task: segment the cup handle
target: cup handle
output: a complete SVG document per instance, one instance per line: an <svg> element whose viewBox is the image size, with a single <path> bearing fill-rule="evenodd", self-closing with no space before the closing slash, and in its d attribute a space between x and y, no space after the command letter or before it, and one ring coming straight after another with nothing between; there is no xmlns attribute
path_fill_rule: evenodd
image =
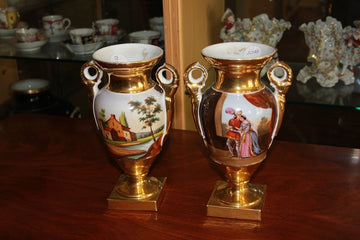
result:
<svg viewBox="0 0 360 240"><path fill-rule="evenodd" d="M267 75L271 85L274 88L275 92L274 91L277 102L278 114L278 120L275 125L271 140L275 139L274 138L277 134L281 125L285 109L285 103L286 101L285 96L290 87L292 82L293 74L292 69L285 63L281 61L278 61L269 68L267 72ZM279 70L282 71L282 76L277 76L275 72Z"/></svg>
<svg viewBox="0 0 360 240"><path fill-rule="evenodd" d="M84 85L86 86L88 93L91 108L94 118L95 119L96 119L94 106L94 102L95 98L99 91L99 84L101 83L102 75L103 77L103 72L101 68L97 66L93 60L91 60L82 65L80 73L81 75L81 79ZM90 69L94 69L96 73L92 74L90 73ZM95 121L98 128L99 128L97 121Z"/></svg>
<svg viewBox="0 0 360 240"><path fill-rule="evenodd" d="M64 18L62 23L63 25L64 31L65 31L69 28L71 24L71 20L68 18Z"/></svg>

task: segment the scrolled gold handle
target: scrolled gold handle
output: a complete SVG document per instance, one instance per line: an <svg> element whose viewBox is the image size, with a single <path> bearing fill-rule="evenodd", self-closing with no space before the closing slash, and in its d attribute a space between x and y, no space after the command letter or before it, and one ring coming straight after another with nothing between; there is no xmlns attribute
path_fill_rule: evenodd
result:
<svg viewBox="0 0 360 240"><path fill-rule="evenodd" d="M292 82L293 74L292 70L285 62L279 61L278 62L271 66L268 70L267 74L268 78L270 81L275 87L279 92L279 94L281 94L285 95L289 88ZM276 73L277 70L281 70L283 71L283 75L281 76L277 76Z"/></svg>
<svg viewBox="0 0 360 240"><path fill-rule="evenodd" d="M285 96L290 86L291 86L293 74L292 69L285 63L281 61L279 61L273 65L269 68L267 73L268 79L269 79L271 84L275 89L275 96L277 101L278 113L278 120L276 123L274 131L272 135L272 140L274 139L278 132L282 123L283 116L285 111L285 103L286 101ZM282 70L283 73L282 76L277 76L276 73L277 70Z"/></svg>
<svg viewBox="0 0 360 240"><path fill-rule="evenodd" d="M83 83L88 87L92 88L95 84L101 80L103 73L103 71L97 66L93 60L91 60L82 65L80 73L81 73L81 78ZM95 74L90 74L90 69L95 69Z"/></svg>
<svg viewBox="0 0 360 240"><path fill-rule="evenodd" d="M167 124L165 136L168 133L171 126L172 118L173 118L174 106L174 96L178 87L179 83L179 75L176 69L172 65L165 63L163 65L158 68L155 75L157 81L160 86L164 89L166 98L165 97L166 102ZM166 75L167 77L163 76Z"/></svg>
<svg viewBox="0 0 360 240"><path fill-rule="evenodd" d="M190 93L192 105L192 113L196 127L198 131L202 136L205 140L205 137L201 128L201 124L199 122L198 112L200 101L201 103L202 95L201 91L205 84L208 76L208 72L205 67L198 62L195 62L187 67L184 74L184 79L187 91ZM194 71L200 71L201 75L199 77L195 78L193 76Z"/></svg>
<svg viewBox="0 0 360 240"><path fill-rule="evenodd" d="M208 76L208 73L205 67L198 62L192 63L194 64L189 65L184 74L185 83L187 88L190 93L194 92L195 91L196 93L198 89L203 87L204 86ZM194 78L193 75L194 71L200 71L201 75L197 78Z"/></svg>
<svg viewBox="0 0 360 240"><path fill-rule="evenodd" d="M82 65L80 73L81 75L81 79L83 83L86 87L88 91L89 100L94 119L96 119L94 108L94 101L99 89L98 87L101 82L101 81L103 74L103 70L99 67L97 66L93 60L91 60ZM93 74L90 73L90 69L95 69L95 73ZM95 121L97 126L98 127L97 121Z"/></svg>
<svg viewBox="0 0 360 240"><path fill-rule="evenodd" d="M173 97L177 89L179 82L179 75L176 69L172 65L165 63L157 69L155 76L160 86L162 86L166 93L166 96L171 98L172 97ZM169 77L165 77L164 74L166 74L169 73Z"/></svg>

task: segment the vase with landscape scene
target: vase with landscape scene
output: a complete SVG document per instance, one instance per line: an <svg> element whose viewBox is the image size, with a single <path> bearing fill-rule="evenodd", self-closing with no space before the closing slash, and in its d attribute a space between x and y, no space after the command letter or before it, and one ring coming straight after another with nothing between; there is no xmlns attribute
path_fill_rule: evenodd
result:
<svg viewBox="0 0 360 240"><path fill-rule="evenodd" d="M153 177L149 175L149 170L156 157L160 152L170 128L173 110L173 97L176 91L179 77L175 68L168 64L156 65L163 57L163 50L156 46L148 44L141 44L130 43L109 46L98 50L93 54L92 59L83 65L81 71L82 80L87 88L91 107L96 125L108 151L121 168L123 172L108 199L108 207L116 209L157 211L161 192L165 182L166 177Z"/></svg>

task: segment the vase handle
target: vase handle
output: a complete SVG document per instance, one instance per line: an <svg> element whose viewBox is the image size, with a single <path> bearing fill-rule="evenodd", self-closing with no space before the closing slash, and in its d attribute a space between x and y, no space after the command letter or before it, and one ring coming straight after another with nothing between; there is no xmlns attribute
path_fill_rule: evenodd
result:
<svg viewBox="0 0 360 240"><path fill-rule="evenodd" d="M176 91L178 87L179 79L179 75L176 69L172 65L165 63L157 69L156 74L156 79L161 87L165 90L166 97L172 98L176 92ZM167 76L165 78L164 74L165 75Z"/></svg>
<svg viewBox="0 0 360 240"><path fill-rule="evenodd" d="M101 81L103 74L103 70L99 67L97 66L93 60L91 60L82 65L80 75L81 73L81 79L84 85L86 86L88 93L89 100L91 108L97 127L98 127L98 125L96 119L94 108L94 103L95 97L99 91L99 87L98 87L101 82ZM92 74L90 73L90 69L94 69L96 73Z"/></svg>
<svg viewBox="0 0 360 240"><path fill-rule="evenodd" d="M174 96L178 87L179 81L179 75L176 69L172 65L165 63L163 65L158 68L155 75L157 81L160 86L164 89L166 98L167 122L166 132L168 133L169 129L171 125L171 121L173 117L174 105Z"/></svg>
<svg viewBox="0 0 360 240"><path fill-rule="evenodd" d="M271 86L275 89L275 96L277 101L278 113L278 120L276 123L272 137L271 142L274 138L277 134L281 125L285 109L285 103L286 101L285 96L290 87L292 82L293 74L292 69L285 63L281 61L278 61L268 69L267 74L268 78L270 81ZM278 76L276 75L276 71L280 71L278 70L282 71L282 76Z"/></svg>
<svg viewBox="0 0 360 240"><path fill-rule="evenodd" d="M199 123L199 119L198 110L202 97L202 93L201 91L204 86L206 81L208 77L208 73L205 67L198 62L195 62L187 67L184 74L184 79L187 91L189 92L191 97L192 103L192 112L195 124L198 131L202 136L205 141L203 130L202 132L202 130ZM200 71L201 75L197 78L194 78L193 75L194 71Z"/></svg>

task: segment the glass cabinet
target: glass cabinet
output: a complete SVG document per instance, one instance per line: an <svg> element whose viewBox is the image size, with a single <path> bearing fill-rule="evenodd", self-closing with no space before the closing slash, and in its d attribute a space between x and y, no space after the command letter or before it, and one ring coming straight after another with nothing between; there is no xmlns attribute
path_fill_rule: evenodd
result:
<svg viewBox="0 0 360 240"><path fill-rule="evenodd" d="M291 29L285 32L282 39L277 46L280 59L286 61L292 68L294 72L293 84L286 99L288 105L283 126L284 131L279 134L284 140L300 139L305 138L306 143L305 132L314 131L328 139L336 139L337 144L342 138L340 132L345 132L350 139L360 140L353 135L359 136L360 108L360 87L354 84L350 85L339 84L331 88L324 88L320 86L312 79L307 85L296 80L296 75L307 63L309 50L305 43L304 34L297 29L303 23L320 19L330 15L340 20L344 26L352 24L353 20L357 18L360 7L358 1L347 0L343 1L333 0L320 1L304 0L261 0L257 1L245 0L85 0L0 0L0 7L15 6L19 11L21 20L25 21L29 27L42 28L41 17L50 14L58 14L70 19L72 28L91 27L96 19L115 18L119 20L119 27L125 34L116 42L120 43L129 41L128 34L135 31L149 29L149 18L162 16L164 21L165 58L168 63L174 65L181 77L188 65L196 61L208 67L207 63L202 59L201 49L208 45L221 42L219 35L221 29L224 25L221 20L223 14L227 8L231 8L238 18L251 18L262 13L267 13L270 18L283 18L290 21L292 25ZM28 53L21 52L9 43L9 39L1 38L0 43L0 104L6 102L9 97L7 89L10 83L18 80L32 78L42 78L51 81L51 90L55 95L67 100L75 106L80 107L83 117L90 117L86 93L80 81L80 66L91 58L91 54L74 54L65 47L63 42L49 42L36 52ZM192 119L190 99L181 80L175 99L175 107L173 127L179 129L196 130ZM324 127L324 116L318 116L323 109L333 120L333 125ZM338 136L332 137L328 135L329 129L337 129ZM294 127L294 121L298 130L291 132ZM310 130L305 126L316 126ZM212 70L209 76L214 78ZM291 134L296 136L292 138L288 138ZM311 142L321 142L316 139Z"/></svg>

